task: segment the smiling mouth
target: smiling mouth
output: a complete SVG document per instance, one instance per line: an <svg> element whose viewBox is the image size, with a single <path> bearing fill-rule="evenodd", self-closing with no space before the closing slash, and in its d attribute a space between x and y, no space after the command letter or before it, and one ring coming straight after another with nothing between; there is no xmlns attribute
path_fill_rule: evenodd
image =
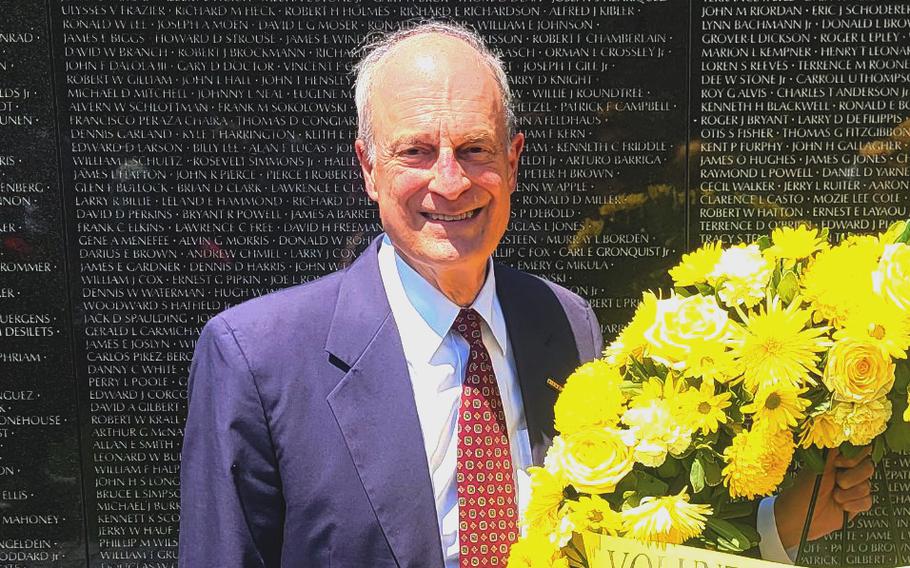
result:
<svg viewBox="0 0 910 568"><path fill-rule="evenodd" d="M434 213L421 213L427 218L436 221L450 222L466 220L474 217L479 212L481 208L477 208L458 215L449 215Z"/></svg>

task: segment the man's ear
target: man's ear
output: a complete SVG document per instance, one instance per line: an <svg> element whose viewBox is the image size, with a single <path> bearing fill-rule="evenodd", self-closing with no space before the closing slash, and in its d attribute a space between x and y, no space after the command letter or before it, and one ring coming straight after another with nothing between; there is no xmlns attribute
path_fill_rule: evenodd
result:
<svg viewBox="0 0 910 568"><path fill-rule="evenodd" d="M510 171L509 172L509 182L511 191L515 191L517 187L517 179L520 157L523 151L525 139L523 132L518 132L512 139L509 146L509 154L508 159Z"/></svg>
<svg viewBox="0 0 910 568"><path fill-rule="evenodd" d="M354 146L355 150L361 169L367 194L372 201L378 202L379 196L375 186L373 174L373 165L368 158L368 154L365 142L361 139L356 139Z"/></svg>

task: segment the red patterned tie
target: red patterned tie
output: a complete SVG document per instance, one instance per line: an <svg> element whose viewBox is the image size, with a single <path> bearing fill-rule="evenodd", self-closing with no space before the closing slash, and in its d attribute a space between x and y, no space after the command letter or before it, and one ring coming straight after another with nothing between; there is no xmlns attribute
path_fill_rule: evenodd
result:
<svg viewBox="0 0 910 568"><path fill-rule="evenodd" d="M471 346L462 391L458 421L457 470L456 474L459 514L459 555L461 568L486 566L506 566L509 548L517 538L517 508L509 441L503 406L489 354L482 341L480 316L472 309L462 309L453 324L453 329L463 336Z"/></svg>

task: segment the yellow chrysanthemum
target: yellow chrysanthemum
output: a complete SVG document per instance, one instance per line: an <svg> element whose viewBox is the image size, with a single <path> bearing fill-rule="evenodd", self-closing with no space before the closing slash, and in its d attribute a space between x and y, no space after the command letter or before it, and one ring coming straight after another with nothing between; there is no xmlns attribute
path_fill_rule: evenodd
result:
<svg viewBox="0 0 910 568"><path fill-rule="evenodd" d="M694 252L683 255L682 260L678 265L668 272L676 286L683 287L707 282L709 274L713 271L723 252L722 242L714 242L706 244Z"/></svg>
<svg viewBox="0 0 910 568"><path fill-rule="evenodd" d="M735 351L743 367L745 386L751 393L756 393L761 385L771 385L782 382L797 386L814 382L810 375L820 373L816 366L819 359L818 353L822 352L832 343L824 336L828 328L820 327L816 328L810 326L811 311L799 308L799 299L793 300L787 308L782 307L779 298L769 299L757 313L742 314L743 324L740 337Z"/></svg>
<svg viewBox="0 0 910 568"><path fill-rule="evenodd" d="M713 512L710 505L689 503L689 498L684 489L680 494L661 497L648 496L643 498L638 506L622 512L623 523L626 537L642 541L678 544L701 535L705 527L706 517Z"/></svg>
<svg viewBox="0 0 910 568"><path fill-rule="evenodd" d="M554 475L548 470L538 467L532 467L528 469L531 491L530 498L522 519L522 530L527 531L535 527L548 533L555 529L559 521L559 510L564 497L563 492L565 485L562 479Z"/></svg>
<svg viewBox="0 0 910 568"><path fill-rule="evenodd" d="M846 402L865 403L879 398L889 392L895 380L895 365L886 351L881 345L865 340L844 339L836 342L830 350L823 373L823 383L833 393L834 399Z"/></svg>
<svg viewBox="0 0 910 568"><path fill-rule="evenodd" d="M904 312L910 312L910 246L900 243L886 245L880 259L877 269L872 273L873 287L879 295L889 300L899 309Z"/></svg>
<svg viewBox="0 0 910 568"><path fill-rule="evenodd" d="M852 310L842 322L843 327L835 331L833 339L842 340L870 341L878 344L889 353L891 357L898 359L906 358L906 353L910 345L910 315L898 309L889 302L878 296L873 295L866 298L861 302L857 304L858 309Z"/></svg>
<svg viewBox="0 0 910 568"><path fill-rule="evenodd" d="M606 428L584 430L565 436L558 436L552 441L558 466L569 483L580 492L591 494L599 494L612 492L620 481L632 470L634 463L631 452L620 431Z"/></svg>
<svg viewBox="0 0 910 568"><path fill-rule="evenodd" d="M826 239L821 235L821 230L811 229L803 224L795 228L787 227L780 227L773 230L772 235L773 246L766 250L766 254L771 254L775 259L784 260L787 267L791 267L798 260L808 258L817 251L829 249L829 245Z"/></svg>
<svg viewBox="0 0 910 568"><path fill-rule="evenodd" d="M724 454L726 465L722 472L725 484L732 498L745 497L751 499L757 497L770 495L782 481L791 462L795 447L792 433L788 430L778 430L757 423L751 430L744 430L735 436L731 445L725 449Z"/></svg>
<svg viewBox="0 0 910 568"><path fill-rule="evenodd" d="M719 424L726 423L727 419L724 409L731 405L730 401L731 393L727 391L716 394L714 384L708 381L703 381L699 389L688 389L681 397L682 401L683 416L691 428L700 430L704 434L713 433L719 428Z"/></svg>
<svg viewBox="0 0 910 568"><path fill-rule="evenodd" d="M616 426L624 409L624 400L621 389L622 377L617 369L602 360L595 360L581 366L569 376L554 406L555 427L560 433L567 434L588 428Z"/></svg>
<svg viewBox="0 0 910 568"><path fill-rule="evenodd" d="M847 441L856 446L861 446L870 444L876 436L880 435L887 429L887 425L892 413L892 404L885 396L864 404L834 401L832 409L835 419L841 424Z"/></svg>
<svg viewBox="0 0 910 568"><path fill-rule="evenodd" d="M727 249L723 251L720 258L708 278L708 283L716 289L719 297L726 305L731 307L743 305L749 307L756 305L765 297L765 290L772 272L772 265L762 254L758 246L741 244Z"/></svg>
<svg viewBox="0 0 910 568"><path fill-rule="evenodd" d="M816 321L826 320L836 327L840 327L861 300L874 295L872 273L878 267L879 249L873 236L871 240L848 240L841 244L828 250L818 253L808 265L802 276L802 296L813 308Z"/></svg>
<svg viewBox="0 0 910 568"><path fill-rule="evenodd" d="M633 448L634 460L648 467L659 467L665 461L667 454L680 455L689 447L694 430L684 418L680 383L669 378L663 384L655 378L643 384L642 392L630 401L629 409L623 415L622 422L628 426L627 441Z"/></svg>
<svg viewBox="0 0 910 568"><path fill-rule="evenodd" d="M654 323L658 298L652 293L646 292L638 306L631 321L620 333L614 341L604 351L605 360L612 365L625 366L631 356L640 360L647 344L643 333Z"/></svg>
<svg viewBox="0 0 910 568"><path fill-rule="evenodd" d="M742 414L755 414L754 420L759 423L763 423L774 429L784 429L796 427L799 421L805 417L805 409L810 405L810 401L801 397L809 388L800 388L785 382L779 382L774 384L760 387L752 402L741 407Z"/></svg>
<svg viewBox="0 0 910 568"><path fill-rule="evenodd" d="M622 518L620 513L612 510L609 503L601 497L595 495L591 496L582 496L576 501L568 502L569 519L577 532L591 531L602 534L616 536L622 528Z"/></svg>
<svg viewBox="0 0 910 568"><path fill-rule="evenodd" d="M707 344L724 346L731 341L732 327L727 311L720 307L713 296L694 295L687 297L672 295L669 298L658 300L653 324L643 333L647 341L646 354L657 361L678 371L686 368L689 357L693 350Z"/></svg>
<svg viewBox="0 0 910 568"><path fill-rule="evenodd" d="M821 448L835 448L840 446L845 440L845 435L843 427L837 420L836 416L829 410L815 416L811 418L806 422L800 435L800 447L807 448L814 446Z"/></svg>
<svg viewBox="0 0 910 568"><path fill-rule="evenodd" d="M568 562L562 555L557 544L551 542L547 534L540 531L531 531L524 537L520 539L511 546L508 560L507 568L569 568Z"/></svg>

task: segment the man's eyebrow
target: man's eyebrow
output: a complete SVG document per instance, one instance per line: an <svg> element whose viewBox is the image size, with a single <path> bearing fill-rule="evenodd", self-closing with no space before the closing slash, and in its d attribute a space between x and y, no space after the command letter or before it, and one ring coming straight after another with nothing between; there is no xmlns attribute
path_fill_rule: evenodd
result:
<svg viewBox="0 0 910 568"><path fill-rule="evenodd" d="M462 144L483 143L488 143L496 139L491 133L483 131L477 131L475 132L470 132L462 137Z"/></svg>

